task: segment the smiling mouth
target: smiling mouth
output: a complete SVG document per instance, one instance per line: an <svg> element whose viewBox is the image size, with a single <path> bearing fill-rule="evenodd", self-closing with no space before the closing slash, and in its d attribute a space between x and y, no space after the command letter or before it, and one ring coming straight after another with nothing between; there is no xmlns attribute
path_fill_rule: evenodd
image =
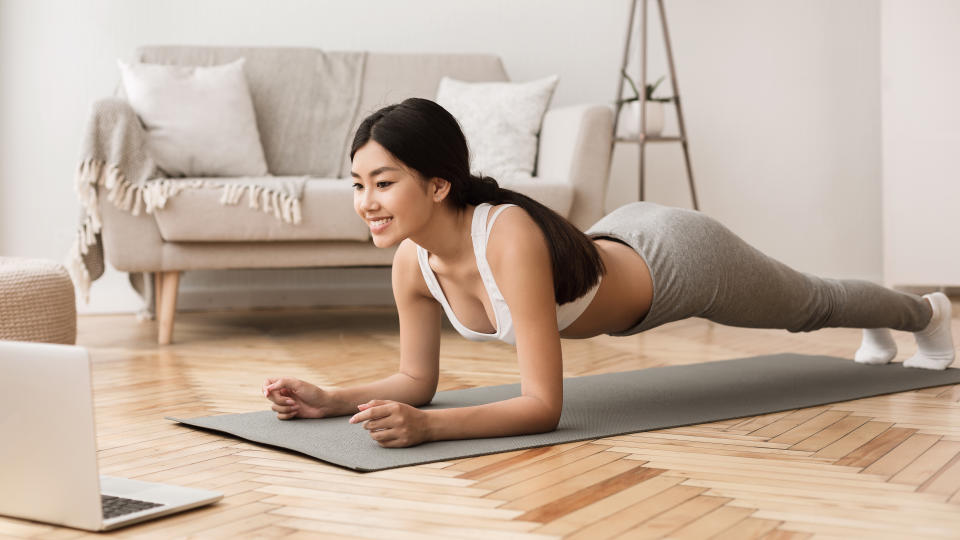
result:
<svg viewBox="0 0 960 540"><path fill-rule="evenodd" d="M376 230L381 229L388 225L388 224L392 222L393 218L392 217L386 218L374 220L370 220L369 222L371 229Z"/></svg>

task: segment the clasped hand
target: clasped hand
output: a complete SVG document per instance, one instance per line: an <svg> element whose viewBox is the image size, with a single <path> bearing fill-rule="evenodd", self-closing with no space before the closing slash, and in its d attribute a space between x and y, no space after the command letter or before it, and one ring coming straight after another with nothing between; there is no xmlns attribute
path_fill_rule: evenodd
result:
<svg viewBox="0 0 960 540"><path fill-rule="evenodd" d="M371 438L384 447L406 447L421 444L429 439L428 419L425 412L404 403L386 400L373 400L358 406L359 412L350 419L350 423L358 423L363 422L364 429L368 430Z"/></svg>
<svg viewBox="0 0 960 540"><path fill-rule="evenodd" d="M417 445L429 439L428 419L426 413L407 404L388 400L372 400L357 407L360 411L348 420L351 424L363 423L362 427L368 431L371 438L384 447L404 447ZM296 418L321 418L348 414L349 411L341 410L332 394L310 383L292 378L269 378L264 383L261 390L265 397L272 402L271 408L282 421Z"/></svg>

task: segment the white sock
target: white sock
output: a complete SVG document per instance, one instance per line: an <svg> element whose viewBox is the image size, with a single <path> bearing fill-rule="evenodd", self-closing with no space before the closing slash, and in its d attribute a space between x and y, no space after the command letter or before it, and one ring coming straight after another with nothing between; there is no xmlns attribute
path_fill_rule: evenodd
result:
<svg viewBox="0 0 960 540"><path fill-rule="evenodd" d="M924 298L928 299L933 309L933 315L926 329L914 333L918 346L918 352L912 357L904 361L904 367L909 367L941 370L946 368L956 359L951 330L951 305L949 299L941 292L924 295Z"/></svg>
<svg viewBox="0 0 960 540"><path fill-rule="evenodd" d="M897 348L889 329L885 328L878 328L874 329L863 329L863 337L861 345L855 354L855 362L863 364L871 364L876 365L889 363L897 355Z"/></svg>

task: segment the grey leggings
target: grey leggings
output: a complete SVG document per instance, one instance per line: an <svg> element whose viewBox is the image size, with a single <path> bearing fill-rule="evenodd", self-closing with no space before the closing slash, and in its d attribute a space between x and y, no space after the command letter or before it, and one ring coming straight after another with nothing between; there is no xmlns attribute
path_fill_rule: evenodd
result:
<svg viewBox="0 0 960 540"><path fill-rule="evenodd" d="M887 328L915 332L926 327L932 316L932 309L921 297L888 289L867 281L826 279L797 271L755 249L717 221L699 212L636 201L621 207L604 217L585 232L590 237L608 237L622 242L633 248L646 262L653 278L653 300L648 314L630 329L609 335L631 335L680 319L699 317L730 326L785 329L791 332L807 332L826 327Z"/></svg>

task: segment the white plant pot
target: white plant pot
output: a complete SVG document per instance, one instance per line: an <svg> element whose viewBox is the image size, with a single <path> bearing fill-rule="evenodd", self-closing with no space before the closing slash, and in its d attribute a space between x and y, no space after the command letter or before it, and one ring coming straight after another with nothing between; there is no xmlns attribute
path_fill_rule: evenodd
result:
<svg viewBox="0 0 960 540"><path fill-rule="evenodd" d="M618 133L620 136L631 137L638 135L639 117L639 101L634 101L625 104L621 109L618 124ZM664 102L646 101L645 114L646 134L650 136L658 135L663 131L664 125Z"/></svg>

